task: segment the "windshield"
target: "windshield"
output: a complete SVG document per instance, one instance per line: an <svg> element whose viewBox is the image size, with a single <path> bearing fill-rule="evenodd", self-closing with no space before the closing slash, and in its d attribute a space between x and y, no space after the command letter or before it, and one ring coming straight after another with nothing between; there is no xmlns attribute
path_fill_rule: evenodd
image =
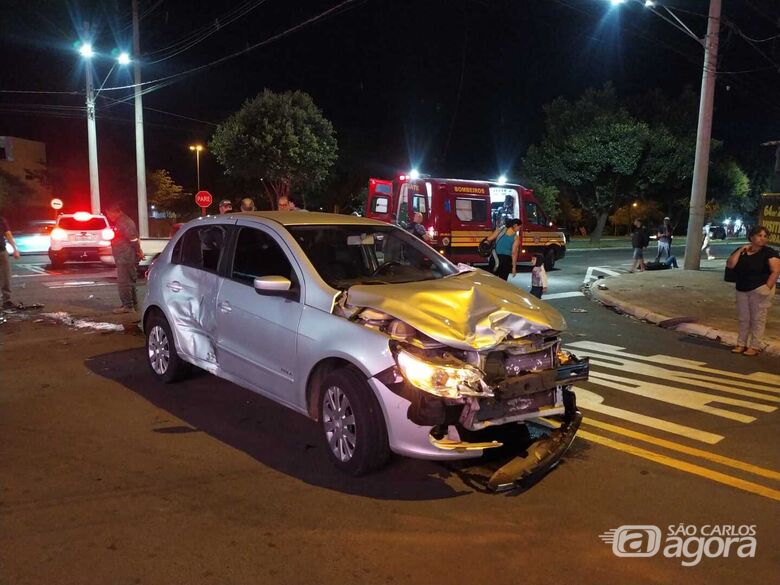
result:
<svg viewBox="0 0 780 585"><path fill-rule="evenodd" d="M78 220L73 217L60 217L58 223L58 227L67 230L81 231L94 230L100 230L108 227L106 219L102 217L92 217L83 221Z"/></svg>
<svg viewBox="0 0 780 585"><path fill-rule="evenodd" d="M291 226L287 228L302 248L322 279L331 286L342 290L356 284L390 284L439 279L459 272L456 266L427 246L417 237L403 230L393 226L333 225Z"/></svg>

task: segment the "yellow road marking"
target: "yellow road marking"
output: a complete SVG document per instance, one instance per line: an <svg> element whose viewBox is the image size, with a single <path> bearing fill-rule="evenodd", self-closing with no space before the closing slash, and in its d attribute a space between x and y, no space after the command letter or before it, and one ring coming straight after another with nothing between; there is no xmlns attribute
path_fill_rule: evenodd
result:
<svg viewBox="0 0 780 585"><path fill-rule="evenodd" d="M744 462L699 449L687 446L621 427L589 418L585 418L582 423L588 425L643 441L672 450L706 459L724 465L771 479L780 481L780 473Z"/></svg>
<svg viewBox="0 0 780 585"><path fill-rule="evenodd" d="M718 472L713 471L707 468L682 461L638 447L611 439L580 429L576 435L586 440L655 462L664 465L699 476L745 491L775 500L780 502L780 491Z"/></svg>

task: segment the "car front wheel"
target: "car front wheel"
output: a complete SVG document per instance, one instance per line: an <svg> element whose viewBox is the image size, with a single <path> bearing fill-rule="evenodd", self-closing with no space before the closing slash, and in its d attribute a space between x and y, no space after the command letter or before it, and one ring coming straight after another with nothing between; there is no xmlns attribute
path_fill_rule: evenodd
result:
<svg viewBox="0 0 780 585"><path fill-rule="evenodd" d="M148 363L152 372L157 379L165 383L170 383L180 380L190 373L191 369L190 364L181 359L178 354L170 327L165 317L159 314L154 314L149 319L146 326L146 346Z"/></svg>
<svg viewBox="0 0 780 585"><path fill-rule="evenodd" d="M331 461L340 469L354 476L363 475L382 466L387 460L390 454L384 417L377 400L360 373L350 368L342 368L331 373L324 380L320 390L319 415L325 446Z"/></svg>

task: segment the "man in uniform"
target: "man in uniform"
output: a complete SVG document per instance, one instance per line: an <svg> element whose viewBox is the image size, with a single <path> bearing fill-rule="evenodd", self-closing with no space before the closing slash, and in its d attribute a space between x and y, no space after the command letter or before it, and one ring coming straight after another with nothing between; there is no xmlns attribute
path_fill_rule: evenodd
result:
<svg viewBox="0 0 780 585"><path fill-rule="evenodd" d="M117 270L118 289L121 306L115 309L114 313L129 313L135 311L138 305L136 287L138 263L144 256L140 246L139 237L136 225L130 217L123 213L120 206L115 203L108 207L107 216L112 223L115 231L115 235L111 242L112 251Z"/></svg>

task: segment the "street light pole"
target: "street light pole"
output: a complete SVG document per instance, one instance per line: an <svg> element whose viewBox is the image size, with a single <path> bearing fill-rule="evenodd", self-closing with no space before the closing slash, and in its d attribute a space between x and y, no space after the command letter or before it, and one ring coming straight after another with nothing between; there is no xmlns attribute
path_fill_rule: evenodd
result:
<svg viewBox="0 0 780 585"><path fill-rule="evenodd" d="M721 9L721 0L710 0L707 35L704 45L705 50L696 146L685 253L684 270L699 270L705 210L714 99Z"/></svg>
<svg viewBox="0 0 780 585"><path fill-rule="evenodd" d="M81 54L85 57L86 79L86 106L88 138L89 171L90 187L90 198L91 210L93 214L98 214L101 210L97 150L95 111L95 100L93 86L92 74L91 49Z"/></svg>
<svg viewBox="0 0 780 585"><path fill-rule="evenodd" d="M135 131L136 153L137 189L138 226L140 237L149 237L149 226L147 204L147 193L145 169L145 159L143 113L141 86L140 45L140 39L138 5L138 0L132 0L133 24L134 56L134 79Z"/></svg>
<svg viewBox="0 0 780 585"><path fill-rule="evenodd" d="M188 148L196 153L196 162L197 184L197 190L200 191L200 172L199 157L200 153L203 149L202 145L192 145Z"/></svg>

